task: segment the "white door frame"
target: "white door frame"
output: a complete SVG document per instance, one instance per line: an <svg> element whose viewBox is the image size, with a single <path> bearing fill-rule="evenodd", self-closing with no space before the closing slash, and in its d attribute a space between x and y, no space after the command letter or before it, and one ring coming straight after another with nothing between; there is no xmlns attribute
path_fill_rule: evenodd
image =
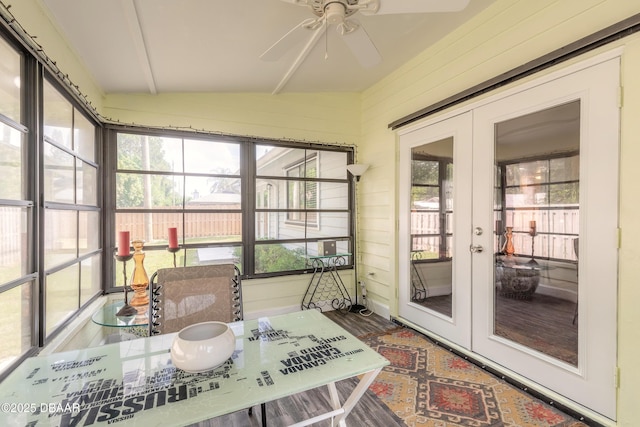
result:
<svg viewBox="0 0 640 427"><path fill-rule="evenodd" d="M616 391L615 387L616 355L617 277L619 110L618 106L619 60L613 59L494 102L474 110L474 184L479 183L488 173L491 181L474 186L474 226L493 228L493 179L495 123L579 99L581 112L580 134L580 228L578 364L577 368L519 345L493 334L494 315L494 276L492 255L489 251L473 255L473 351L480 354L610 418L615 419L616 409ZM493 243L484 236L474 236L474 243L489 247Z"/></svg>
<svg viewBox="0 0 640 427"><path fill-rule="evenodd" d="M468 352L493 367L513 374L518 380L550 395L571 407L583 408L616 420L617 297L618 193L619 118L618 101L619 63L622 49L616 49L572 65L461 108L451 111L399 131L400 153L399 184L400 221L399 226L399 317L464 351L467 345L456 346L458 339L451 340L431 327L424 319L429 317L408 315L403 307L410 305L407 294L402 294L408 279L409 256L404 249L409 247L406 239L409 235L408 220L405 216L409 203L403 191L408 183L405 147L422 144L419 130L473 110L475 131L484 132L477 128L480 118L474 110L544 84L560 80L564 77L600 64L609 63L604 67L612 67L606 77L587 76L592 82L605 81L610 84L604 92L584 87L580 96L583 121L581 125L581 182L580 203L581 209L580 250L579 335L580 357L577 368L550 358L535 356L535 366L529 365L530 361L505 364L510 360L517 360L522 351L494 335L486 313L479 313L474 308L473 325L473 352ZM487 253L475 254L473 262L474 292L478 292L484 287L493 286L493 263L481 260ZM595 114L591 108L602 102L615 107L615 117L610 117L606 126L589 126L589 114ZM484 210L473 224L487 230L493 230L493 217L488 217L493 208L474 203L474 210ZM471 223L468 230L470 244L492 248L491 233L471 238ZM565 373L550 383L543 378L552 367ZM597 248L588 242L602 242L610 249L602 261ZM598 294L597 283L609 283L609 291L604 299ZM493 302L485 288L483 303L493 312ZM485 149L484 165L493 165L493 154ZM612 161L614 169L599 167L603 160ZM581 397L572 397L572 389L579 383ZM609 209L593 209L599 204L615 208L612 216ZM587 329L598 331L599 337L590 336ZM484 155L475 148L475 154L478 160ZM492 204L492 194L484 199ZM607 362L598 364L594 356ZM492 135L485 134L493 143Z"/></svg>
<svg viewBox="0 0 640 427"><path fill-rule="evenodd" d="M472 156L471 149L472 117L470 111L442 121L414 133L403 136L401 143L400 166L400 210L402 217L399 226L399 253L399 264L408 268L400 268L399 275L401 285L399 291L399 312L402 317L419 324L428 324L430 330L439 335L446 336L449 340L466 349L471 349L471 259L469 248L471 242L470 238L472 190L468 174L471 169ZM453 194L452 295L452 316L449 317L411 301L411 290L410 253L411 243L410 216L411 174L412 168L411 149L415 147L449 138L453 137L453 172L454 190Z"/></svg>

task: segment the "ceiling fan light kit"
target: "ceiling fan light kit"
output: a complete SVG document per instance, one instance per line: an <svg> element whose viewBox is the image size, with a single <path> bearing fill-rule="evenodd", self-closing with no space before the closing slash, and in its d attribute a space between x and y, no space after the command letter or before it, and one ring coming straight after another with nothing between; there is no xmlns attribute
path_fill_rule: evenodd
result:
<svg viewBox="0 0 640 427"><path fill-rule="evenodd" d="M361 11L363 16L391 14L400 14L442 12L452 12L464 9L471 0L281 0L287 3L308 7L317 18L309 18L297 25L264 52L259 58L266 60L277 60L295 45L298 41L298 35L308 30L312 31L311 37L306 44L273 92L274 95L281 90L313 48L329 26L334 25L338 33L361 65L366 68L372 67L381 62L382 58L374 43L365 31L364 27L350 17ZM325 51L325 59L329 55Z"/></svg>

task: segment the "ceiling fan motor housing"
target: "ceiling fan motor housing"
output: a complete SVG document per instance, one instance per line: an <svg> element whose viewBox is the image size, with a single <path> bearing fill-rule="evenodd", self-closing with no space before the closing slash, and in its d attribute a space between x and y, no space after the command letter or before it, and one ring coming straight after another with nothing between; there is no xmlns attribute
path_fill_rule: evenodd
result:
<svg viewBox="0 0 640 427"><path fill-rule="evenodd" d="M328 21L334 23L341 22L344 18L352 15L358 10L357 8L359 0L313 0L306 4L313 10L314 14L320 17L325 17L329 20L332 19L335 21Z"/></svg>
<svg viewBox="0 0 640 427"><path fill-rule="evenodd" d="M342 2L336 1L331 1L326 4L324 10L326 20L330 24L337 24L343 22L345 18L347 11L346 7Z"/></svg>

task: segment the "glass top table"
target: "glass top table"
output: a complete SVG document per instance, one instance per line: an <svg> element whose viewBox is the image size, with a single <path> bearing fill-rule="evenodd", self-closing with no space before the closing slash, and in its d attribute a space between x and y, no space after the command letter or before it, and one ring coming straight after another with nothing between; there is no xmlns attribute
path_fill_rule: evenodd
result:
<svg viewBox="0 0 640 427"><path fill-rule="evenodd" d="M326 385L333 408L296 425L308 425L319 420L331 418L341 426L346 426L345 419L383 367L390 362L315 309L287 314L231 323L236 339L236 348L232 357L219 367L203 373L191 374L176 368L172 363L169 350L175 334L167 334L27 359L3 381L0 387L0 401L16 411L0 411L0 425L43 425L52 426L117 424L131 426L186 425L247 408L293 394ZM362 376L349 397L342 404L334 382L356 376Z"/></svg>
<svg viewBox="0 0 640 427"><path fill-rule="evenodd" d="M116 313L124 306L124 301L118 301L113 303L105 305L95 312L92 318L93 322L99 325L118 328L143 327L148 326L148 309L142 315L140 314L133 316L116 316Z"/></svg>

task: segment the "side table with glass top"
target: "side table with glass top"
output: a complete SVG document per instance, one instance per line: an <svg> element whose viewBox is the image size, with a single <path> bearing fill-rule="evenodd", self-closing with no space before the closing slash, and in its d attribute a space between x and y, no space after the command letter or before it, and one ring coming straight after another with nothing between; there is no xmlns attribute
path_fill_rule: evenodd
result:
<svg viewBox="0 0 640 427"><path fill-rule="evenodd" d="M113 333L108 334L103 343L110 343L124 341L148 336L148 308L143 313L132 316L117 316L116 314L124 306L124 301L117 301L103 306L93 314L92 321L97 324L106 327L116 329Z"/></svg>
<svg viewBox="0 0 640 427"><path fill-rule="evenodd" d="M302 300L301 309L317 309L324 312L323 309L344 310L348 311L354 303L349 295L348 291L338 273L337 268L346 265L348 259L351 255L349 252L329 255L315 256L309 256L309 262L314 271Z"/></svg>

